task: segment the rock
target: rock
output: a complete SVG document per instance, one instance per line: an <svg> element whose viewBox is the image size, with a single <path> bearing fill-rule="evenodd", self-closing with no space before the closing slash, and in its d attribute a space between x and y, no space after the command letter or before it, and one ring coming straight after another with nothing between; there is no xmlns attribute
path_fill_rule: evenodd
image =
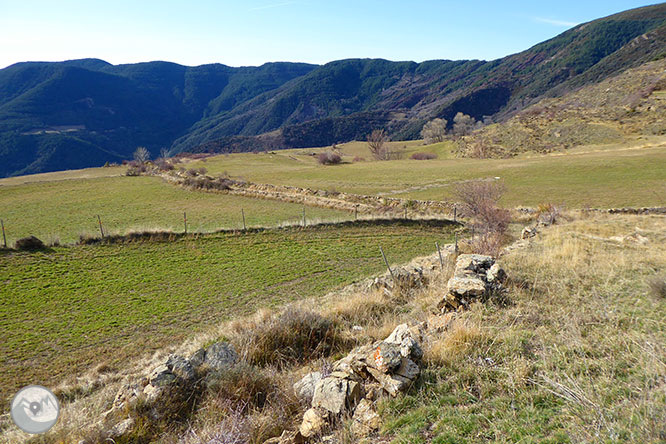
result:
<svg viewBox="0 0 666 444"><path fill-rule="evenodd" d="M469 297L474 298L483 296L486 291L486 284L482 279L474 277L459 277L455 276L448 281L447 288L449 293L455 295L462 297Z"/></svg>
<svg viewBox="0 0 666 444"><path fill-rule="evenodd" d="M457 257L454 276L465 276L471 274L477 274L481 272L484 272L490 268L495 262L492 256L476 254L463 254Z"/></svg>
<svg viewBox="0 0 666 444"><path fill-rule="evenodd" d="M504 270L495 262L486 273L486 279L488 283L495 284L499 284L503 283L506 279L506 274Z"/></svg>
<svg viewBox="0 0 666 444"><path fill-rule="evenodd" d="M418 365L413 361L407 357L403 357L401 363L400 367L394 372L394 376L395 375L403 377L412 381L416 379L420 373L420 369Z"/></svg>
<svg viewBox="0 0 666 444"><path fill-rule="evenodd" d="M293 386L295 394L303 401L307 404L311 404L314 394L314 390L316 385L322 378L322 374L319 372L313 372L304 376L300 381L296 382Z"/></svg>
<svg viewBox="0 0 666 444"><path fill-rule="evenodd" d="M537 227L524 227L521 233L521 239L528 239L536 236L538 232L536 228Z"/></svg>
<svg viewBox="0 0 666 444"><path fill-rule="evenodd" d="M186 381L191 381L196 378L196 374L194 368L188 359L178 355L170 355L165 365L175 376L182 379Z"/></svg>
<svg viewBox="0 0 666 444"><path fill-rule="evenodd" d="M191 364L195 369L200 367L204 363L206 355L206 351L202 348L201 348L197 350L190 356L189 360Z"/></svg>
<svg viewBox="0 0 666 444"><path fill-rule="evenodd" d="M359 403L355 410L352 420L352 432L358 437L366 436L379 429L381 425L381 421L380 417L376 411L372 402L366 399L362 399Z"/></svg>
<svg viewBox="0 0 666 444"><path fill-rule="evenodd" d="M321 380L316 384L312 401L312 407L320 407L337 416L344 411L353 409L356 403L361 398L361 385L357 382L330 376Z"/></svg>
<svg viewBox="0 0 666 444"><path fill-rule="evenodd" d="M238 360L238 356L232 345L227 342L221 342L210 345L206 350L204 364L214 370L222 370L233 366Z"/></svg>
<svg viewBox="0 0 666 444"><path fill-rule="evenodd" d="M398 367L400 364L402 356L401 351L401 346L398 344L385 342L381 342L375 349L373 356L372 366L377 369L385 373L390 372Z"/></svg>
<svg viewBox="0 0 666 444"><path fill-rule="evenodd" d="M297 432L284 430L280 437L275 437L268 440L263 443L265 444L299 444L305 441L304 437Z"/></svg>
<svg viewBox="0 0 666 444"><path fill-rule="evenodd" d="M438 305L441 311L452 310L456 310L461 307L466 307L475 299L480 299L488 296L494 292L502 289L502 284L506 278L506 274L503 269L499 266L491 256L472 254L466 254L461 256L457 259L453 277L447 282L447 293Z"/></svg>
<svg viewBox="0 0 666 444"><path fill-rule="evenodd" d="M115 439L127 435L131 431L135 424L135 420L130 417L120 422L115 425L109 430L107 434L108 438Z"/></svg>
<svg viewBox="0 0 666 444"><path fill-rule="evenodd" d="M112 406L112 410L116 409L120 409L126 406L131 406L137 401L139 396L143 393L144 386L140 384L125 384L118 392L115 397ZM108 413L110 413L111 409Z"/></svg>
<svg viewBox="0 0 666 444"><path fill-rule="evenodd" d="M176 375L173 374L166 365L161 365L154 369L148 379L151 386L156 387L162 387L173 384L177 379Z"/></svg>
<svg viewBox="0 0 666 444"><path fill-rule="evenodd" d="M369 367L368 370L372 377L379 383L383 390L384 390L392 396L395 397L401 392L407 389L407 388L412 381L402 376L386 374L376 369Z"/></svg>
<svg viewBox="0 0 666 444"><path fill-rule="evenodd" d="M305 438L309 438L320 435L325 431L329 424L328 420L329 412L326 410L321 408L313 407L306 411L303 417L303 420L299 428L299 433Z"/></svg>
<svg viewBox="0 0 666 444"><path fill-rule="evenodd" d="M411 357L418 360L424 355L418 343L414 338L412 332L406 324L399 324L394 330L383 342L400 345L400 352L403 357Z"/></svg>

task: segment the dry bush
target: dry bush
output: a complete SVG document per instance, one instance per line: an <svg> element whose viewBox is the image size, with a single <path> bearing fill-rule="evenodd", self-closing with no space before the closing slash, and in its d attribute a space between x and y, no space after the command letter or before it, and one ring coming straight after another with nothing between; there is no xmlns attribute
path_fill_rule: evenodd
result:
<svg viewBox="0 0 666 444"><path fill-rule="evenodd" d="M241 362L211 378L207 388L207 397L217 404L219 409L229 409L234 410L240 408L246 409L263 408L269 398L280 391L273 378L264 370L246 363Z"/></svg>
<svg viewBox="0 0 666 444"><path fill-rule="evenodd" d="M23 251L33 251L45 249L45 244L41 240L34 236L28 236L30 237L21 238L15 242L15 249Z"/></svg>
<svg viewBox="0 0 666 444"><path fill-rule="evenodd" d="M657 298L666 299L666 278L658 276L655 276L648 280L648 284L651 294Z"/></svg>
<svg viewBox="0 0 666 444"><path fill-rule="evenodd" d="M389 139L386 133L383 129L378 130L373 130L371 134L367 138L368 147L372 156L376 160L391 160L391 154L389 148L387 144Z"/></svg>
<svg viewBox="0 0 666 444"><path fill-rule="evenodd" d="M328 356L343 345L343 341L334 322L313 311L292 307L288 307L279 314L270 316L264 320L260 320L252 325L239 326L238 336L235 340L241 355L250 363L261 366L270 365L275 365L280 368L292 363L298 363L324 356Z"/></svg>
<svg viewBox="0 0 666 444"><path fill-rule="evenodd" d="M472 219L472 228L478 237L472 241L472 245L477 248L479 253L497 251L504 240L508 226L511 220L509 211L498 207L497 205L505 190L502 182L477 180L462 183L456 187L455 193L462 206L463 215Z"/></svg>
<svg viewBox="0 0 666 444"><path fill-rule="evenodd" d="M562 210L561 208L551 203L542 203L537 206L537 220L541 223L545 225L551 225L557 222L561 214Z"/></svg>
<svg viewBox="0 0 666 444"><path fill-rule="evenodd" d="M356 156L353 158L353 162L362 162L366 161L366 159L360 156Z"/></svg>
<svg viewBox="0 0 666 444"><path fill-rule="evenodd" d="M335 153L329 152L322 152L317 155L317 162L322 165L330 165L341 164L342 160L341 156Z"/></svg>
<svg viewBox="0 0 666 444"><path fill-rule="evenodd" d="M437 159L437 154L433 153L418 152L413 154L410 157L410 159L417 160L428 160Z"/></svg>

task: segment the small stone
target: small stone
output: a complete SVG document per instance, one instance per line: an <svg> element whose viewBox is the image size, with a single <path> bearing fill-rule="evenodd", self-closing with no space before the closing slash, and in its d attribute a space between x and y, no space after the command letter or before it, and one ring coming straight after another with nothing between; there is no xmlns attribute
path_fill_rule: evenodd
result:
<svg viewBox="0 0 666 444"><path fill-rule="evenodd" d="M356 382L329 376L323 379L316 384L312 402L312 407L320 407L336 415L354 406L360 397L360 385Z"/></svg>
<svg viewBox="0 0 666 444"><path fill-rule="evenodd" d="M372 402L366 399L362 399L359 403L354 413L352 426L352 430L357 437L367 436L369 434L379 429L381 425L381 418L375 410Z"/></svg>
<svg viewBox="0 0 666 444"><path fill-rule="evenodd" d="M201 348L197 350L190 356L189 360L191 364L195 369L199 367L204 363L206 355L206 351L202 348Z"/></svg>
<svg viewBox="0 0 666 444"><path fill-rule="evenodd" d="M414 337L407 324L399 324L394 330L383 342L396 344L400 345L400 352L403 357L412 357L415 359L419 359L423 356L423 352Z"/></svg>
<svg viewBox="0 0 666 444"><path fill-rule="evenodd" d="M190 362L190 361L183 357L178 355L172 355L167 359L166 366L175 376L184 380L189 381L193 380L196 376L194 368Z"/></svg>
<svg viewBox="0 0 666 444"><path fill-rule="evenodd" d="M214 370L222 370L233 366L238 360L238 355L232 345L226 342L220 342L211 345L206 350L204 363L210 368Z"/></svg>
<svg viewBox="0 0 666 444"><path fill-rule="evenodd" d="M155 368L149 377L150 385L154 387L162 387L173 384L177 379L176 375L173 374L166 365L161 365Z"/></svg>
<svg viewBox="0 0 666 444"><path fill-rule="evenodd" d="M408 379L412 382L419 375L420 369L417 364L408 358L403 358L400 367L395 371L394 375L401 376Z"/></svg>
<svg viewBox="0 0 666 444"><path fill-rule="evenodd" d="M299 428L299 433L306 438L310 438L322 434L322 433L328 425L328 412L324 409L313 407L306 411L303 417L303 420Z"/></svg>
<svg viewBox="0 0 666 444"><path fill-rule="evenodd" d="M108 438L112 439L121 437L127 434L131 431L135 424L135 420L130 417L118 423L111 428L108 433Z"/></svg>
<svg viewBox="0 0 666 444"><path fill-rule="evenodd" d="M468 297L482 297L486 291L486 285L484 281L475 277L457 277L455 276L448 281L447 287L450 294Z"/></svg>
<svg viewBox="0 0 666 444"><path fill-rule="evenodd" d="M314 395L314 390L316 385L322 378L322 374L319 372L314 372L306 374L300 381L295 383L293 387L296 394L301 400L307 404L310 404Z"/></svg>
<svg viewBox="0 0 666 444"><path fill-rule="evenodd" d="M392 343L382 342L375 350L373 354L373 361L372 366L381 371L387 373L395 369L399 366L402 357L401 348L399 345Z"/></svg>

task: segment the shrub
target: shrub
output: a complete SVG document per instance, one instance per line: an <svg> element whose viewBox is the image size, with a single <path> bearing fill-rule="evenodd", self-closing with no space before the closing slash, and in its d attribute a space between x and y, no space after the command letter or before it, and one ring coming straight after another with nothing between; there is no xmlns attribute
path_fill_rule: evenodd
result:
<svg viewBox="0 0 666 444"><path fill-rule="evenodd" d="M651 292L653 296L660 298L666 298L666 278L662 277L655 276L648 281L648 285Z"/></svg>
<svg viewBox="0 0 666 444"><path fill-rule="evenodd" d="M482 180L463 182L455 188L455 193L462 205L462 212L464 216L472 218L472 227L478 237L472 240L471 244L475 252L493 254L498 253L510 221L510 215L508 211L497 206L498 202L505 191L501 182Z"/></svg>
<svg viewBox="0 0 666 444"><path fill-rule="evenodd" d="M340 155L330 152L322 152L317 155L317 160L319 164L326 165L331 165L340 164L342 160Z"/></svg>
<svg viewBox="0 0 666 444"><path fill-rule="evenodd" d="M433 153L430 153L418 152L411 155L410 158L414 160L427 160L436 159L437 155Z"/></svg>
<svg viewBox="0 0 666 444"><path fill-rule="evenodd" d="M269 364L281 367L291 363L303 362L323 356L327 356L342 344L335 324L330 320L312 311L289 307L280 313L259 322L249 328L245 324L239 332L238 343L239 349L249 362L258 365L265 365Z"/></svg>
<svg viewBox="0 0 666 444"><path fill-rule="evenodd" d="M174 169L175 168L168 160L161 158L159 159L158 159L154 162L156 167L160 170L163 171L169 171Z"/></svg>
<svg viewBox="0 0 666 444"><path fill-rule="evenodd" d="M366 159L360 156L356 156L353 158L353 162L365 162L366 160Z"/></svg>
<svg viewBox="0 0 666 444"><path fill-rule="evenodd" d="M21 238L15 242L15 249L23 251L34 251L44 249L45 247L44 243L41 240L34 236L29 236L31 237Z"/></svg>

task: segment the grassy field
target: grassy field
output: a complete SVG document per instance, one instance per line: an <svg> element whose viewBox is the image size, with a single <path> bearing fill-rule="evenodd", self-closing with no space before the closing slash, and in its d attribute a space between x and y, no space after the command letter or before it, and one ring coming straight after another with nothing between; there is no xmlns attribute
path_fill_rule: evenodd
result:
<svg viewBox="0 0 666 444"><path fill-rule="evenodd" d="M365 194L383 194L391 196L418 199L446 200L452 197L452 185L461 180L499 177L504 180L508 190L503 202L506 206L535 205L548 202L579 208L584 207L646 206L663 205L666 190L666 147L663 137L634 139L627 144L583 147L549 155L524 155L509 159L466 159L453 157L451 143L426 146L410 143L406 151L406 158L411 152L424 151L438 153L437 160L417 161L408 159L384 162L369 161L353 162L353 158L367 149L365 143L356 142L339 146L346 164L332 166L319 166L311 154L317 149L277 151L272 154L238 154L216 157L189 163L187 167L206 167L211 174L226 174L255 182L279 184Z"/></svg>
<svg viewBox="0 0 666 444"><path fill-rule="evenodd" d="M384 267L379 251L380 244L392 262L399 263L433 251L435 242L445 243L451 239L451 229L420 222L379 224L364 222L357 225L290 228L252 233L192 236L172 242L148 242L108 245L59 247L47 252L27 253L1 253L0 272L3 283L0 305L0 396L5 397L21 386L29 383L54 384L73 374L103 363L113 367L170 344L176 344L222 320L305 297L318 297L333 289L381 271Z"/></svg>
<svg viewBox="0 0 666 444"><path fill-rule="evenodd" d="M4 222L10 247L19 238L33 234L48 243L58 238L63 243L71 243L77 240L81 234L99 235L96 215L100 215L106 231L123 233L128 230L161 229L172 229L180 232L184 229L183 212L187 213L189 231L210 231L222 228L242 228L241 208L245 213L247 226L269 226L287 222L296 223L302 220L302 205L186 190L170 185L155 177L124 177L101 177L84 179L32 182L21 185L10 185L0 186L0 217ZM349 214L328 209L306 208L306 218L312 220L350 218ZM73 177L80 176L75 172L70 172Z"/></svg>

